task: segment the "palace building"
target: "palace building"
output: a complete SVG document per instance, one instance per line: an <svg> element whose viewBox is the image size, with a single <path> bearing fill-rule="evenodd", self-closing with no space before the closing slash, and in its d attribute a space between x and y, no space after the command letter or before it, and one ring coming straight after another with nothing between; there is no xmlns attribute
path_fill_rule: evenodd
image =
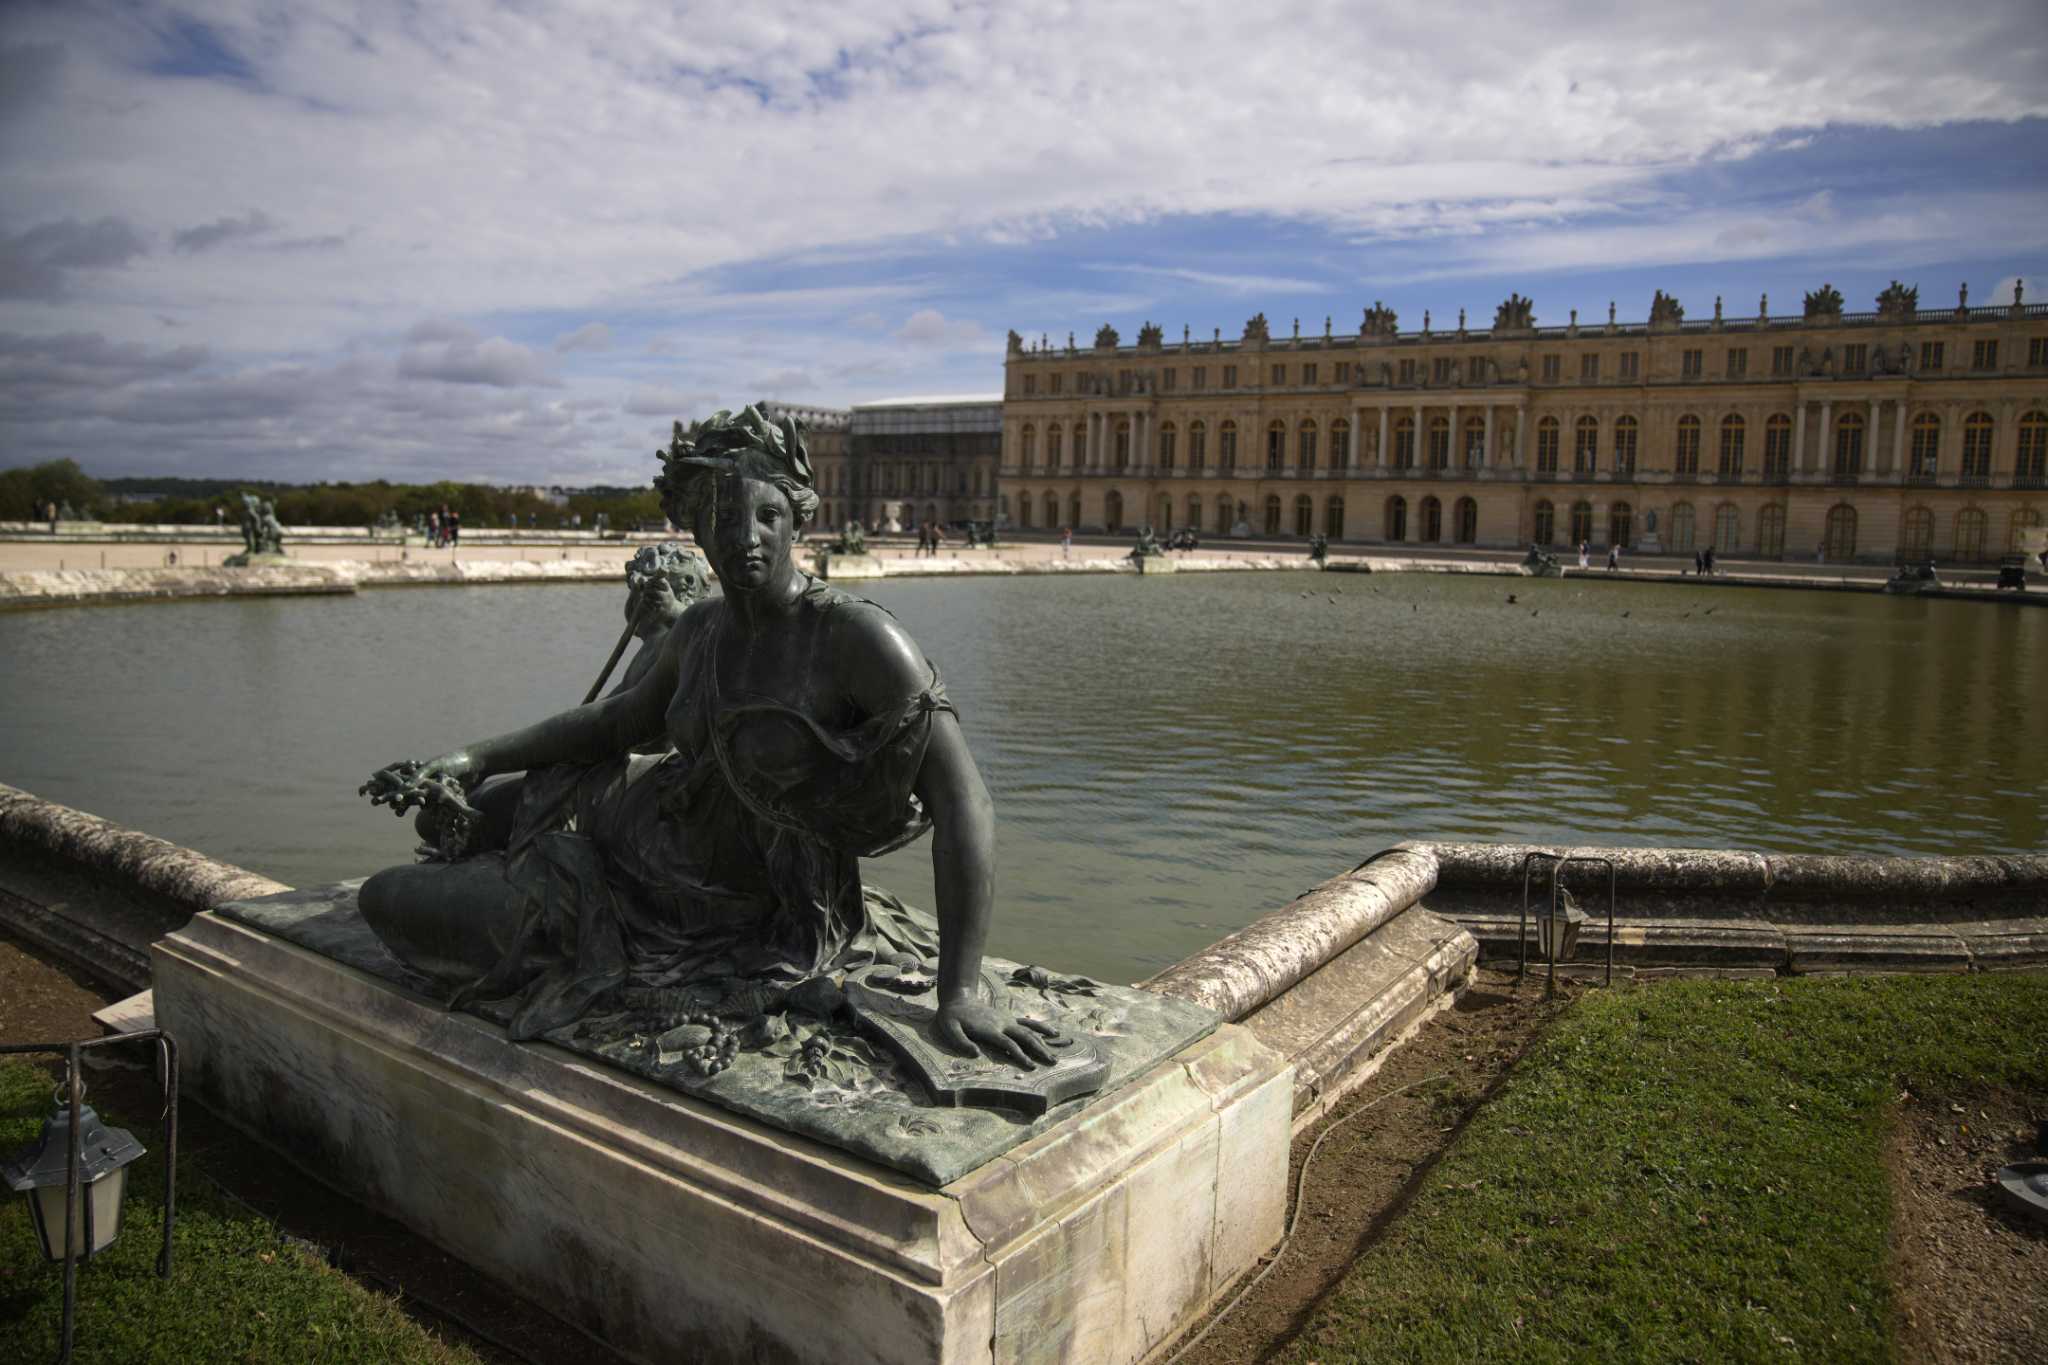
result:
<svg viewBox="0 0 2048 1365"><path fill-rule="evenodd" d="M855 405L851 411L847 460L843 478L817 484L826 505L826 525L837 525L847 519L859 519L872 528L901 529L920 524L995 520L998 470L1003 429L1003 400L998 394L957 397L902 398Z"/></svg>
<svg viewBox="0 0 2048 1365"><path fill-rule="evenodd" d="M791 416L801 422L806 447L813 470L814 486L821 496L819 512L814 524L819 529L838 528L846 517L834 518L835 504L843 501L826 495L835 486L843 489L847 481L846 471L851 410L789 403L779 400L767 400L757 405L763 414L773 422Z"/></svg>
<svg viewBox="0 0 2048 1365"><path fill-rule="evenodd" d="M1916 290L1894 283L1868 312L1845 311L1840 293L1823 284L1792 316L1772 316L1765 298L1754 316L1690 320L1677 300L1658 292L1646 323L1615 322L1537 327L1531 301L1511 295L1488 326L1399 330L1394 312L1375 304L1356 333L1272 336L1261 314L1237 338L1170 342L1149 322L1129 347L1106 325L1088 348L1010 337L1002 418L1002 508L1013 526L1126 531L1142 523L1214 534L1325 535L1336 541L1500 547L1589 545L1828 561L1987 560L2037 537L2048 518L2048 306L2021 303L1921 309Z"/></svg>

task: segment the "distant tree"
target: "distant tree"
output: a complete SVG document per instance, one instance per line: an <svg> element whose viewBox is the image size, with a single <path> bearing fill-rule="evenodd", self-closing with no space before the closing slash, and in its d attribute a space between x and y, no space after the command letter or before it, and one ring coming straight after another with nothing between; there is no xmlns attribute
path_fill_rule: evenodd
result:
<svg viewBox="0 0 2048 1365"><path fill-rule="evenodd" d="M70 459L63 459L0 472L0 520L38 520L45 516L48 503L67 504L81 517L96 514L103 496L101 486Z"/></svg>

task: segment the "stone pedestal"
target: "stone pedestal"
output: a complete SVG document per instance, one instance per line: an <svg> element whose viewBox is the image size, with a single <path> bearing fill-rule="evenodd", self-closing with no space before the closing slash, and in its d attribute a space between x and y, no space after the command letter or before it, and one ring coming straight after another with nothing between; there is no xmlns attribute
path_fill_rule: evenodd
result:
<svg viewBox="0 0 2048 1365"><path fill-rule="evenodd" d="M1632 549L1639 554L1661 554L1663 550L1660 538L1656 533L1646 533L1638 537Z"/></svg>
<svg viewBox="0 0 2048 1365"><path fill-rule="evenodd" d="M826 552L818 557L819 576L829 581L882 578L884 574L881 560L872 554L849 555Z"/></svg>
<svg viewBox="0 0 2048 1365"><path fill-rule="evenodd" d="M1178 566L1170 556L1164 555L1136 557L1133 561L1136 572L1142 575L1168 574L1177 572Z"/></svg>
<svg viewBox="0 0 2048 1365"><path fill-rule="evenodd" d="M1136 1362L1173 1336L1279 1240L1285 1211L1293 1068L1244 1029L1226 1024L1105 1093L1018 1124L1022 1142L938 1188L548 1043L511 1043L496 1024L443 1009L429 996L211 912L153 946L157 1020L180 1039L187 1081L210 1105L303 1165L639 1361L946 1362ZM917 1110L896 1121L916 1132Z"/></svg>

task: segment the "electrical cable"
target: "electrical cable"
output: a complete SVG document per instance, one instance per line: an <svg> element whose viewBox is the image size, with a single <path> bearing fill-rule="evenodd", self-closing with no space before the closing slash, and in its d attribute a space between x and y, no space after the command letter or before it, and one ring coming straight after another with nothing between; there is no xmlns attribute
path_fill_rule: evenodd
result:
<svg viewBox="0 0 2048 1365"><path fill-rule="evenodd" d="M1283 1237L1267 1264L1233 1296L1231 1300L1206 1323L1198 1333L1167 1358L1165 1365L1174 1365L1197 1346L1277 1267L1291 1244L1301 1217L1308 1173L1324 1143L1335 1132L1353 1119L1402 1094L1451 1077L1447 1072L1418 1080L1378 1096L1330 1122L1317 1138L1304 1158L1296 1180L1294 1207Z"/></svg>

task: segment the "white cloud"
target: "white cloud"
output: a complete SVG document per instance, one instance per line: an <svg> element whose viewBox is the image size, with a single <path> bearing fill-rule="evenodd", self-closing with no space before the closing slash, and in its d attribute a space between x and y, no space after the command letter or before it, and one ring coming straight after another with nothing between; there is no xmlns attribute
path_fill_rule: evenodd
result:
<svg viewBox="0 0 2048 1365"><path fill-rule="evenodd" d="M894 335L898 340L912 346L940 349L953 349L971 346L983 338L983 328L973 320L949 320L936 308L925 308L914 311Z"/></svg>
<svg viewBox="0 0 2048 1365"><path fill-rule="evenodd" d="M415 326L397 365L401 377L460 384L475 384L506 388L557 385L561 382L548 373L540 357L528 347L501 337L481 338L459 324L436 322Z"/></svg>
<svg viewBox="0 0 2048 1365"><path fill-rule="evenodd" d="M552 347L558 354L582 350L593 351L609 351L612 341L611 328L601 321L592 321L557 337Z"/></svg>

